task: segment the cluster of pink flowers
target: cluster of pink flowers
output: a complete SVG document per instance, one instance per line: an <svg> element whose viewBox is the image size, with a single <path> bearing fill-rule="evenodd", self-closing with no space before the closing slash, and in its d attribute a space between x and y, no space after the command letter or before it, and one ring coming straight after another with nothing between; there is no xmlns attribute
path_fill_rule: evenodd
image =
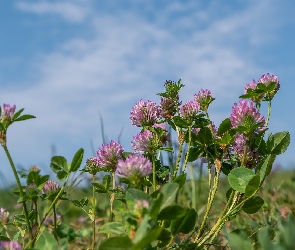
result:
<svg viewBox="0 0 295 250"><path fill-rule="evenodd" d="M4 225L8 223L9 217L9 212L4 208L0 208L0 225Z"/></svg>
<svg viewBox="0 0 295 250"><path fill-rule="evenodd" d="M194 100L200 104L200 109L203 111L207 111L208 108L210 104L214 99L210 90L206 89L202 89L194 96Z"/></svg>
<svg viewBox="0 0 295 250"><path fill-rule="evenodd" d="M152 163L147 158L142 155L138 154L131 154L125 159L127 160L119 160L117 167L117 176L120 178L129 178L133 179L142 178L152 173Z"/></svg>
<svg viewBox="0 0 295 250"><path fill-rule="evenodd" d="M182 118L189 120L198 114L199 111L207 112L209 106L214 99L210 90L206 89L201 89L198 93L194 95L194 100L186 103L177 109L182 104L178 102L178 94L173 92L177 96L172 97L162 96L159 106L151 100L145 101L141 99L133 107L130 113L130 119L132 124L138 127L143 127L142 131L134 136L131 145L133 149L136 153L142 152L144 153L153 154L167 142L168 138L168 132L165 125L161 119L171 119L178 111ZM108 144L103 144L101 148L97 150L97 155L89 159L87 164L104 171L116 172L119 178L125 178L132 176L146 176L150 174L151 168L151 162L144 156L137 154L131 154L126 160L123 156L123 147L116 142L112 141ZM253 133L259 133L266 130L264 116L260 114L253 101L241 100L232 106L232 111L230 118L232 128L245 127L254 127L258 124ZM277 77L269 74L265 74L259 78L258 82L254 80L247 84L244 91L247 94L248 89L256 89L258 83L267 85L273 82L277 82L277 88L279 88L279 81ZM245 146L246 141L241 133L236 136L233 148L237 155L241 156L241 148ZM255 161L258 152L249 150L248 159L252 158ZM213 128L214 135L217 139L217 130L213 123L209 128ZM191 131L198 135L200 128L193 128ZM152 128L161 128L163 133L159 133Z"/></svg>
<svg viewBox="0 0 295 250"><path fill-rule="evenodd" d="M253 124L252 125L260 123L262 124L257 128L255 132L261 132L265 130L266 129L265 124L265 120L264 116L261 115L259 111L255 106L254 102L245 100L240 100L240 102L239 103L235 103L233 107L232 108L232 112L230 116L230 118L231 124L233 128L236 128L240 126L244 126L249 123Z"/></svg>
<svg viewBox="0 0 295 250"><path fill-rule="evenodd" d="M235 137L234 146L233 144L233 149L238 158L240 162L243 162L243 165L247 167L248 168L252 169L256 164L258 162L259 156L257 149L252 149L248 144L247 146L247 141L245 135L241 133L238 133ZM244 155L245 149L246 146L246 155Z"/></svg>
<svg viewBox="0 0 295 250"><path fill-rule="evenodd" d="M156 143L154 143L156 138L155 134L149 130L146 130L142 132L137 134L133 137L133 141L131 143L133 150L139 152L137 151L148 152L153 152L156 145L153 145Z"/></svg>
<svg viewBox="0 0 295 250"><path fill-rule="evenodd" d="M200 104L198 102L194 101L190 101L186 103L180 108L180 113L182 117L187 118L191 118L197 114L199 112L200 108Z"/></svg>
<svg viewBox="0 0 295 250"><path fill-rule="evenodd" d="M130 116L130 117L132 124L138 126L138 127L151 126L157 122L161 117L161 108L155 103L149 100L146 102L142 100L141 100L135 104L131 111Z"/></svg>
<svg viewBox="0 0 295 250"><path fill-rule="evenodd" d="M112 141L108 144L103 144L101 148L97 150L97 162L98 166L106 168L109 171L114 172L119 159L122 159L122 154L124 150L124 149L120 144L114 141Z"/></svg>
<svg viewBox="0 0 295 250"><path fill-rule="evenodd" d="M160 104L161 110L161 116L162 114L163 118L170 119L174 116L177 111L177 107L174 100L172 98L162 97L161 98Z"/></svg>
<svg viewBox="0 0 295 250"><path fill-rule="evenodd" d="M17 242L13 241L0 241L0 250L22 250L22 249L21 245Z"/></svg>
<svg viewBox="0 0 295 250"><path fill-rule="evenodd" d="M97 150L97 157L92 157L87 161L87 165L92 167L99 171L100 170L105 171L116 172L116 175L120 178L143 178L151 173L151 162L145 157L141 155L137 154L132 154L128 156L124 161L123 157L123 153L124 149L119 143L112 141L108 144L103 144L101 149ZM147 150L150 144L150 140L149 136L153 137L154 135L151 131L147 130L144 132L134 137L136 142L133 142L133 148L137 151Z"/></svg>
<svg viewBox="0 0 295 250"><path fill-rule="evenodd" d="M266 86L271 85L269 84L274 83L274 89L269 91L263 92L262 91L260 95L259 92L255 97L251 97L251 99L255 102L259 102L263 100L271 100L280 88L280 85L278 77L269 73L265 74L260 77L257 82L254 80L248 83L246 86L244 90L244 94L247 94L249 89L256 90L258 85L258 84L262 84Z"/></svg>
<svg viewBox="0 0 295 250"><path fill-rule="evenodd" d="M29 172L34 172L39 173L41 170L39 166L35 165L34 165L29 168Z"/></svg>
<svg viewBox="0 0 295 250"><path fill-rule="evenodd" d="M53 194L57 192L59 188L58 184L54 181L53 180L50 180L46 181L46 182L43 188L42 189L42 194L46 194L49 195Z"/></svg>
<svg viewBox="0 0 295 250"><path fill-rule="evenodd" d="M3 105L2 114L2 119L7 118L7 117L11 119L13 116L15 112L16 106L17 105L10 106L9 104L5 104Z"/></svg>

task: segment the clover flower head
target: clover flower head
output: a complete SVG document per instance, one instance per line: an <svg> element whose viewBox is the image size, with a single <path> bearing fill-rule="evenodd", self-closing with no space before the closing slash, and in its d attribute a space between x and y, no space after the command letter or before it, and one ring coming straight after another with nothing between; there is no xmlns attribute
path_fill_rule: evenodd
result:
<svg viewBox="0 0 295 250"><path fill-rule="evenodd" d="M98 157L94 156L86 160L86 163L85 170L91 174L95 175L96 173L100 171L100 167L98 163Z"/></svg>
<svg viewBox="0 0 295 250"><path fill-rule="evenodd" d="M146 130L142 132L137 134L133 137L133 141L131 143L133 150L137 151L150 152L154 151L156 149L157 145L155 145L156 139L155 141L156 137L155 134L149 130Z"/></svg>
<svg viewBox="0 0 295 250"><path fill-rule="evenodd" d="M22 250L22 249L21 245L17 242L13 241L0 241L0 250Z"/></svg>
<svg viewBox="0 0 295 250"><path fill-rule="evenodd" d="M146 200L137 200L134 206L134 212L137 217L142 217L144 213L149 207L149 202Z"/></svg>
<svg viewBox="0 0 295 250"><path fill-rule="evenodd" d="M140 127L147 126L151 126L157 122L160 119L161 115L161 108L155 103L149 100L146 102L142 100L141 100L135 104L130 113L130 117L132 124L137 126Z"/></svg>
<svg viewBox="0 0 295 250"><path fill-rule="evenodd" d="M275 83L275 86L273 90L269 91L265 94L265 99L267 100L271 100L280 88L280 85L278 77L276 75L272 75L268 73L263 75L259 78L258 83L261 83L267 86L271 83Z"/></svg>
<svg viewBox="0 0 295 250"><path fill-rule="evenodd" d="M214 99L210 90L206 89L201 89L198 93L194 95L194 100L200 104L200 109L203 111L207 111L208 108L210 104Z"/></svg>
<svg viewBox="0 0 295 250"><path fill-rule="evenodd" d="M192 132L197 135L201 129L202 128L192 128Z"/></svg>
<svg viewBox="0 0 295 250"><path fill-rule="evenodd" d="M160 128L165 131L167 131L167 128L165 123L163 123L157 124L159 123L155 124L151 127L156 128Z"/></svg>
<svg viewBox="0 0 295 250"><path fill-rule="evenodd" d="M272 75L269 73L267 73L263 75L259 78L258 83L262 83L266 85L268 85L272 82L278 83L277 84L278 89L280 86L278 77L276 75Z"/></svg>
<svg viewBox="0 0 295 250"><path fill-rule="evenodd" d="M240 100L240 102L239 103L235 103L233 107L232 108L232 112L230 116L230 120L231 122L232 128L236 128L240 126L245 126L245 123L248 123L249 121L253 124L262 123L254 132L258 133L263 131L266 129L265 124L265 117L260 114L259 110L255 107L254 102L245 100Z"/></svg>
<svg viewBox="0 0 295 250"><path fill-rule="evenodd" d="M247 90L250 89L256 89L257 88L257 84L255 80L254 79L246 85L244 89L244 94L247 94Z"/></svg>
<svg viewBox="0 0 295 250"><path fill-rule="evenodd" d="M233 149L239 160L239 161L243 162L246 167L251 169L256 166L256 162L257 163L259 159L259 155L257 149L252 149L247 143L245 135L241 133L238 133L235 137L233 147ZM245 145L246 147L246 154L244 157Z"/></svg>
<svg viewBox="0 0 295 250"><path fill-rule="evenodd" d="M3 104L2 115L2 117L7 117L12 118L14 114L15 113L16 105L11 106L8 104Z"/></svg>
<svg viewBox="0 0 295 250"><path fill-rule="evenodd" d="M197 114L199 112L200 108L200 104L198 102L194 101L190 101L186 103L180 108L180 113L182 117L187 118L191 118Z"/></svg>
<svg viewBox="0 0 295 250"><path fill-rule="evenodd" d="M137 200L137 201L134 206L134 209L139 209L148 208L149 206L149 202L146 200Z"/></svg>
<svg viewBox="0 0 295 250"><path fill-rule="evenodd" d="M22 249L21 245L17 242L13 241L0 241L0 250L22 250Z"/></svg>
<svg viewBox="0 0 295 250"><path fill-rule="evenodd" d="M155 124L151 127L158 129L156 128L160 128L162 130L160 134L159 135L159 139L162 145L164 145L170 140L168 131L165 123L160 123L162 124Z"/></svg>
<svg viewBox="0 0 295 250"><path fill-rule="evenodd" d="M0 226L1 224L3 225L7 224L9 219L9 212L4 208L0 208Z"/></svg>
<svg viewBox="0 0 295 250"><path fill-rule="evenodd" d="M85 223L87 221L87 217L83 216L81 216L77 218L77 222L81 224L81 223Z"/></svg>
<svg viewBox="0 0 295 250"><path fill-rule="evenodd" d="M98 166L105 168L108 171L115 172L116 166L118 162L119 161L117 160L122 158L122 154L124 150L124 149L119 143L112 141L108 144L103 144L101 148L97 150L97 162Z"/></svg>
<svg viewBox="0 0 295 250"><path fill-rule="evenodd" d="M35 165L34 165L29 168L29 172L34 172L39 173L41 170L39 166Z"/></svg>
<svg viewBox="0 0 295 250"><path fill-rule="evenodd" d="M175 102L172 98L165 97L161 97L160 105L161 109L161 114L164 118L169 119L171 119L175 114L177 110L177 108Z"/></svg>
<svg viewBox="0 0 295 250"><path fill-rule="evenodd" d="M42 194L46 194L50 195L55 193L57 192L59 188L58 184L54 181L53 180L50 180L46 181L46 182L43 188L42 189Z"/></svg>
<svg viewBox="0 0 295 250"><path fill-rule="evenodd" d="M120 159L118 162L116 175L120 178L134 179L138 179L143 178L152 173L152 164L149 159L148 159L142 155L138 154L131 154L124 160Z"/></svg>

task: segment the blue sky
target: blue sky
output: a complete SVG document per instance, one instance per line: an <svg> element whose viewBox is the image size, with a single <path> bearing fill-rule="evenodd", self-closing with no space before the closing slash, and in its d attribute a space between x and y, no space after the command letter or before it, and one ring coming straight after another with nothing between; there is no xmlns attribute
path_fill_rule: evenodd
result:
<svg viewBox="0 0 295 250"><path fill-rule="evenodd" d="M55 145L57 154L63 155L70 160L77 149L81 147L85 148L85 159L92 156L91 141L96 149L102 144L99 115L103 117L108 141L112 139L116 140L123 127L121 142L126 150L130 150L130 142L139 129L131 125L129 118L130 110L139 99L152 100L159 103L159 97L155 95L163 90L166 78L177 81L180 77L186 86L181 93L182 101L188 101L202 88L209 88L216 99L209 111L213 120L217 125L230 114L233 103L237 101L247 83L267 72L278 75L282 87L273 102L270 132L277 132L287 130L291 132L291 145L285 154L278 157L277 162L285 167L293 167L295 160L294 155L295 145L292 140L295 129L294 107L295 51L295 18L294 14L295 2L286 0L236 1L166 1L124 0L93 1L87 0L41 1L18 1L2 0L0 6L0 103L16 104L18 109L24 107L26 112L35 115L37 119L15 124L8 130L8 146L17 165L27 168L36 163L48 171L51 154L51 146ZM12 175L2 149L0 155L1 170L9 181Z"/></svg>

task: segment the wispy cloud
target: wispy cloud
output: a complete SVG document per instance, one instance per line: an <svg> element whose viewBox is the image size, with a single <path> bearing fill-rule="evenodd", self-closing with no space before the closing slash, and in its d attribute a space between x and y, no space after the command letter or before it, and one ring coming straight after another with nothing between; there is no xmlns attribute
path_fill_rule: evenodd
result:
<svg viewBox="0 0 295 250"><path fill-rule="evenodd" d="M40 1L31 2L25 1L21 1L16 3L16 7L20 10L26 12L34 13L40 15L53 15L64 18L66 21L73 22L79 22L83 21L90 11L85 1L69 1L65 0L67 1L58 1L54 2Z"/></svg>

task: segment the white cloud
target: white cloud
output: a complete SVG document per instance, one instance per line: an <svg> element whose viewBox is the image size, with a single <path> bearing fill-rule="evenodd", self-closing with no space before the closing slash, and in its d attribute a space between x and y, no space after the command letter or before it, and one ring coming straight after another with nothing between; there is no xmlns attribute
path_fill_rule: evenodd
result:
<svg viewBox="0 0 295 250"><path fill-rule="evenodd" d="M29 2L25 1L21 1L16 3L16 7L21 11L34 13L40 15L49 14L59 16L70 22L79 22L84 21L84 20L89 14L90 10L87 6L86 2L84 1L63 1L53 2L41 1Z"/></svg>

